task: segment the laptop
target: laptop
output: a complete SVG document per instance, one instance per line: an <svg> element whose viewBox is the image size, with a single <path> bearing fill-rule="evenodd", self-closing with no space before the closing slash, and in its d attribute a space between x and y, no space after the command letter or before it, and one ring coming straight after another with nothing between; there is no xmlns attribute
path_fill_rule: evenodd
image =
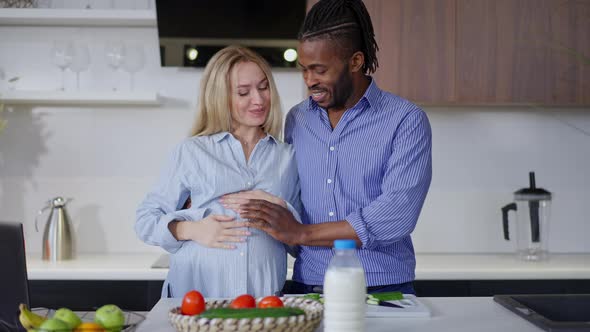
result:
<svg viewBox="0 0 590 332"><path fill-rule="evenodd" d="M20 326L18 319L19 311L18 307L21 302L30 307L28 281L26 263L23 227L21 223L9 222L0 221L0 262L3 272L0 273L0 323L0 332L8 326Z"/></svg>

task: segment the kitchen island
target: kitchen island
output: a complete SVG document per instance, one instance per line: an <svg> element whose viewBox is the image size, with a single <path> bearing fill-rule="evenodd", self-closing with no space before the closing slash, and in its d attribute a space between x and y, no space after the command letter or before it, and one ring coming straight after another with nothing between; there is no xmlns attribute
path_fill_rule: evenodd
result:
<svg viewBox="0 0 590 332"><path fill-rule="evenodd" d="M497 303L490 297L459 297L441 298L420 298L421 302L428 306L432 314L430 318L366 318L366 332L382 332L401 331L405 332L438 331L469 332L473 331L484 332L507 332L511 331L526 332L538 332L543 330L516 315ZM171 308L180 304L181 299L161 299L148 314L146 320L139 325L137 332L172 332L176 331L168 320L168 312ZM322 326L316 331L323 331Z"/></svg>

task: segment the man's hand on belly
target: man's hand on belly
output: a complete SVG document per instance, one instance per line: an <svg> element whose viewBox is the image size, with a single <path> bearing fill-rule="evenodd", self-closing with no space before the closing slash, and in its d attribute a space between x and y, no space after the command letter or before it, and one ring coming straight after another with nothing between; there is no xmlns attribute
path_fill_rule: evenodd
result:
<svg viewBox="0 0 590 332"><path fill-rule="evenodd" d="M248 220L248 226L259 229L267 233L277 240L289 245L296 245L300 243L304 225L299 223L288 209L282 206L263 200L258 200L254 199L240 205L240 216Z"/></svg>
<svg viewBox="0 0 590 332"><path fill-rule="evenodd" d="M228 194L221 197L220 201L224 207L228 208L240 213L240 209L241 205L247 203L251 200L264 200L276 204L280 205L286 208L287 206L286 202L281 198L262 190L253 190L249 191L245 191Z"/></svg>
<svg viewBox="0 0 590 332"><path fill-rule="evenodd" d="M266 232L274 238L288 245L301 245L312 246L333 247L333 240L342 239L352 239L356 241L358 246L363 246L353 227L345 220L333 221L314 224L300 224L293 216L289 210L281 206L262 200L250 200L249 202L241 205L241 217L249 220L248 225Z"/></svg>

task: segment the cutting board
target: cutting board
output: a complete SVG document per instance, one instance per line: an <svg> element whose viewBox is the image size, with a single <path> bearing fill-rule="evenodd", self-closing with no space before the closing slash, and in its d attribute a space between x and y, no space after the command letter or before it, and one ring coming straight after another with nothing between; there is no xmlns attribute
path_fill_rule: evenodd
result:
<svg viewBox="0 0 590 332"><path fill-rule="evenodd" d="M387 301L389 302L403 306L403 308L399 308L371 305L367 305L366 317L401 317L416 318L423 317L427 318L431 316L431 313L428 307L423 303L414 295L408 294L404 294L404 299L396 301Z"/></svg>

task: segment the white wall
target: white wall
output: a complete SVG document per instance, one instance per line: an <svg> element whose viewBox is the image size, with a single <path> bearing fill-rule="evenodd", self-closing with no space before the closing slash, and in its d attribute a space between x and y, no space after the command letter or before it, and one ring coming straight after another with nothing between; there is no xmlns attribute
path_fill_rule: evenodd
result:
<svg viewBox="0 0 590 332"><path fill-rule="evenodd" d="M414 234L417 252L498 252L511 251L515 244L503 240L500 208L512 200L514 191L528 186L528 171L536 171L536 186L545 188L553 193L551 228L549 245L551 250L558 252L590 252L590 215L587 208L590 202L590 109L538 109L524 108L427 108L433 131L433 182L418 227Z"/></svg>
<svg viewBox="0 0 590 332"><path fill-rule="evenodd" d="M82 89L107 91L116 79L122 89L126 87L129 78L123 73L113 74L106 66L103 55L104 43L111 39L132 39L144 44L149 51L147 65L137 76L137 90L159 91L163 98L163 106L154 108L116 107L17 107L3 114L9 121L6 130L0 134L0 220L22 221L25 225L27 250L31 252L40 252L41 234L34 231L35 215L47 199L59 195L76 199L67 206L75 224L79 252L143 252L160 250L145 245L136 239L133 229L135 208L155 180L163 161L173 146L186 135L191 124L201 70L158 67L157 29L8 27L0 26L0 65L9 77L16 75L21 77L16 89L56 89L59 85L59 70L51 64L49 53L53 39L73 36L90 44L93 57L91 71L82 74ZM427 111L433 128L434 172L432 186L414 237L417 252L509 252L514 245L502 239L500 207L511 200L514 191L527 185L529 169L537 172L537 185L554 192L551 249L557 252L590 252L590 218L587 207L590 202L590 109L472 108L429 107ZM305 93L300 75L297 71L277 70L275 75L283 102L287 109L304 97ZM67 85L72 89L73 77L70 73Z"/></svg>

